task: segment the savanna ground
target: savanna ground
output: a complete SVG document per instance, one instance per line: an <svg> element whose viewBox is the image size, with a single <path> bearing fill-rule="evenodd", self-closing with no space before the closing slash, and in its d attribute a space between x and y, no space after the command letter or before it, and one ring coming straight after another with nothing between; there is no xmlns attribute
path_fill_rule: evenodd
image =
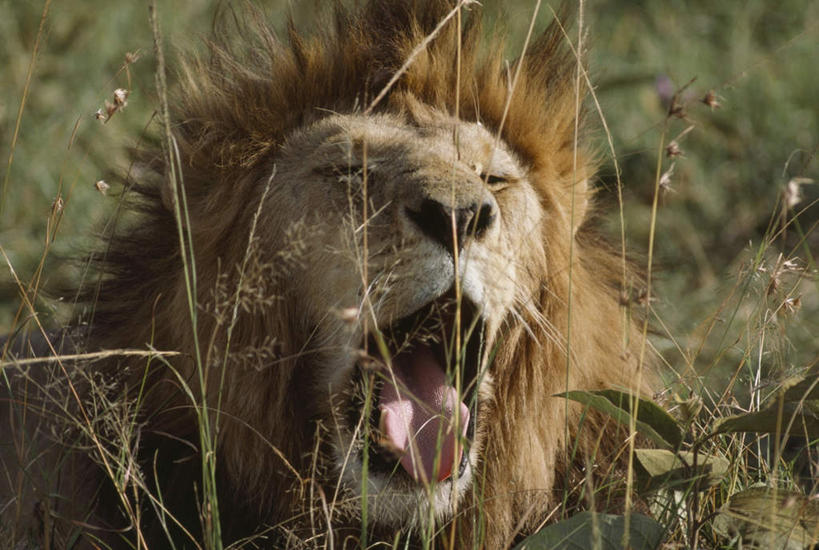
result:
<svg viewBox="0 0 819 550"><path fill-rule="evenodd" d="M589 75L599 104L589 97L591 137L600 144L599 222L618 248L624 234L627 249L640 265L651 263L651 291L622 298L650 310L651 344L659 351L668 388L658 399L675 414L686 437L685 448L727 461L719 478L654 492L653 509L670 547L741 547L737 532L746 532L745 544L755 537L729 514L714 515L733 503L737 515L753 515L768 527L781 520L787 525L774 540L776 547L798 548L817 540L819 525L813 495L818 494L819 461L816 446L819 393L809 386L801 396L778 399L783 383L817 368L819 360L819 285L816 275L819 246L819 162L815 157L819 140L819 2L808 0L730 2L601 0L584 6ZM0 2L0 158L4 159L0 182L0 334L31 324L35 311L21 305L19 278L42 324L56 327L70 314L70 305L46 299L39 289L64 287L79 275L82 265L70 260L92 245L91 234L116 207L120 176L128 170L127 149L156 138L159 129L151 117L157 105L154 48L146 5L134 2ZM168 54L194 47L208 31L218 1L159 2L159 18ZM771 436L726 429L724 435L708 438L723 417L762 410L780 403L780 411L803 411L806 416L778 414ZM490 15L504 12L511 35L509 57L514 58L536 7L536 0L482 2ZM263 9L282 22L290 4L297 21L310 23L318 1L273 1ZM119 87L128 91L127 105L108 116L105 109ZM753 497L755 491L769 495L744 510L741 497ZM553 16L548 4L543 2L537 16L541 26ZM796 419L790 431L807 437L784 441L789 419ZM772 418L753 417L754 430ZM94 118L98 108L109 118L105 123ZM794 535L794 523L809 534ZM623 202L618 201L618 168Z"/></svg>

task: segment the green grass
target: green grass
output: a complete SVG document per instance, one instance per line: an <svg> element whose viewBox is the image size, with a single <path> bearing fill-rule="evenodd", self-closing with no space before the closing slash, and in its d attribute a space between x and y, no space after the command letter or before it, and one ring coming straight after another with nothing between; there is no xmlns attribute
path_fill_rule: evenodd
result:
<svg viewBox="0 0 819 550"><path fill-rule="evenodd" d="M651 3L620 10L618 17L606 16L617 2L596 11L597 26L592 36L600 53L592 56L592 68L596 67L602 106L614 134L623 173L627 233L638 251L645 249L653 168L663 106L657 96L657 78L668 78L674 88L696 79L691 85L686 119L673 122L669 134L671 138L693 123L694 129L679 142L684 154L676 160L670 191L663 194L657 223L658 313L682 348L697 346L697 329L736 283L738 274L764 246L769 264L780 251L787 257L798 257L801 265L813 271L819 236L811 229L819 218L817 209L811 206L786 233L766 244L765 236L773 218L774 228L781 227L779 200L788 181L796 176L817 179L816 151L819 122L814 98L819 87L819 75L807 68L819 41L819 14L817 2L720 4L693 3L684 7ZM789 343L772 362L777 368L802 367L816 360L817 300L815 282L807 280L795 292L803 295L802 310L787 337ZM711 89L717 93L721 107L713 111L697 101ZM819 186L806 184L800 210L819 198ZM706 367L715 361L714 351L698 358L698 367ZM611 169L602 171L604 182L613 182ZM664 351L672 348L670 340L656 342ZM618 220L609 217L613 231Z"/></svg>
<svg viewBox="0 0 819 550"><path fill-rule="evenodd" d="M650 227L654 227L651 342L661 355L670 389L663 398L672 407L671 391L702 400L706 407L685 426L694 440L709 433L716 419L739 411L759 409L782 379L818 365L819 355L819 285L815 276L819 251L819 183L801 185L802 201L789 211L782 205L789 180L819 182L819 164L815 158L819 139L819 71L815 70L819 39L819 2L812 0L729 2L635 2L611 0L588 6L590 74L602 111L591 110L590 126L600 129L599 114L605 116L622 173L627 249L638 258L647 257ZM93 244L89 237L116 205L117 177L128 171L127 149L159 135L158 124L146 131L159 104L154 81L156 61L146 7L138 3L113 4L97 1L51 4L40 35L43 3L1 1L0 36L0 157L3 163L0 244L19 278L43 288L59 288L78 276L78 267L68 260ZM731 494L757 483L816 493L816 485L798 479L789 460L776 460L773 443L765 438L723 437L703 440L702 450L732 459L724 481L699 496L689 492L677 508L666 501L657 516L673 529L668 539L683 546L692 542L691 526L709 517ZM216 2L160 4L160 16L169 59L176 50L194 47L209 28ZM612 153L602 129L596 132L602 165L599 175L600 222L614 243L619 239L620 227ZM0 334L12 329L20 303L18 289L4 260L0 277ZM535 2L514 0L503 4L512 34L510 52L521 45ZM118 87L129 89L128 105L103 125L93 117ZM71 307L38 297L35 305L43 323L58 327ZM697 533L704 545L736 547L708 523ZM652 212L658 159L663 174L674 164L668 185L662 187L655 221ZM681 95L682 117L667 117L669 96L690 82ZM668 159L664 147L693 125L679 141L682 155ZM297 19L310 20L309 2L295 3ZM93 185L101 179L114 184L105 197ZM713 109L700 100L713 90L720 105ZM284 1L267 8L272 17L282 17ZM59 195L64 209L55 215L51 207ZM17 119L24 93L26 100L15 140ZM15 327L32 315L25 308ZM138 55L136 62L125 64L127 53ZM36 277L43 257L42 282Z"/></svg>

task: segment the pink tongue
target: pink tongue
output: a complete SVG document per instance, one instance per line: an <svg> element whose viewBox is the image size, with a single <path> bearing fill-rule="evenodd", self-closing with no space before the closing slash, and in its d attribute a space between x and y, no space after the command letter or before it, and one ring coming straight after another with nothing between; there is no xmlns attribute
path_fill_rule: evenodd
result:
<svg viewBox="0 0 819 550"><path fill-rule="evenodd" d="M387 445L401 455L400 463L415 480L428 482L432 480L442 481L448 478L461 459L462 447L455 431L455 407L459 406L458 422L462 436L466 435L470 409L458 397L456 389L447 383L445 373L432 351L426 346L418 345L410 354L396 356L393 365L395 381L388 375L379 397L380 429Z"/></svg>

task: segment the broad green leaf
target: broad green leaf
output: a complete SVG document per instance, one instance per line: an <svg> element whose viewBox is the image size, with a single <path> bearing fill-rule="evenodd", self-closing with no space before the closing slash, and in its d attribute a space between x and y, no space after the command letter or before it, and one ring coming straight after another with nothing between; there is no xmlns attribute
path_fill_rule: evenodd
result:
<svg viewBox="0 0 819 550"><path fill-rule="evenodd" d="M626 528L625 517L620 515L600 514L589 512L581 512L563 521L547 526L515 546L513 550L621 550L623 538ZM658 547L661 542L664 531L663 526L647 516L631 513L628 531L629 535L628 546L629 550L652 550Z"/></svg>
<svg viewBox="0 0 819 550"><path fill-rule="evenodd" d="M730 466L730 462L724 458L714 455L708 455L700 454L697 458L696 470L694 467L694 453L685 451L676 453L662 449L635 449L635 455L637 459L636 468L643 490L653 490L661 488L670 488L690 484L696 479L702 479L699 486L701 490L718 483L723 479Z"/></svg>
<svg viewBox="0 0 819 550"><path fill-rule="evenodd" d="M819 503L801 494L790 491L765 487L754 487L733 495L722 508L718 517L714 520L713 525L717 532L727 537L740 536L746 547L794 550L801 550L807 546L819 544Z"/></svg>
<svg viewBox="0 0 819 550"><path fill-rule="evenodd" d="M669 414L656 404L646 399L638 398L639 402L635 426L638 432L644 435L662 447L673 449L679 446L683 437L681 429L674 419ZM618 421L625 425L629 425L632 417L631 404L633 397L629 393L612 390L582 391L577 390L563 393L556 395L587 405L611 416Z"/></svg>
<svg viewBox="0 0 819 550"><path fill-rule="evenodd" d="M819 378L814 376L806 379L794 379L787 381L776 395L769 399L766 407L759 411L727 417L715 422L714 433L748 432L801 435L806 435L810 438L819 438Z"/></svg>
<svg viewBox="0 0 819 550"><path fill-rule="evenodd" d="M797 436L806 434L811 439L819 437L819 409L814 407L802 406L792 403L784 403L781 415L776 407L766 409L762 411L726 417L716 422L714 429L714 433L748 432L784 434L790 424L789 433ZM790 422L790 418L795 418L794 422Z"/></svg>
<svg viewBox="0 0 819 550"><path fill-rule="evenodd" d="M639 403L637 413L637 420L650 426L675 448L679 447L683 439L682 431L677 421L666 411L656 403L648 399L638 398ZM632 395L628 393L615 390L600 390L595 392L606 397L608 400L631 413Z"/></svg>

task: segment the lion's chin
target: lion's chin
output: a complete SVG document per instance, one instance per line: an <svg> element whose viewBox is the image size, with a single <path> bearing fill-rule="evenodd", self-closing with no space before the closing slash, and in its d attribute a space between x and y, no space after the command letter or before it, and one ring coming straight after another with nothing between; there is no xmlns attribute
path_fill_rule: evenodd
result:
<svg viewBox="0 0 819 550"><path fill-rule="evenodd" d="M407 512L417 513L432 506L436 516L443 517L469 485L478 415L478 391L484 347L485 323L477 306L464 297L457 306L453 292L448 292L380 331L371 331L363 339L362 346L366 351L357 362L352 376L348 418L352 440L352 453L346 448L348 461L343 474L348 484L362 482L365 472L374 517L380 524L407 523Z"/></svg>

